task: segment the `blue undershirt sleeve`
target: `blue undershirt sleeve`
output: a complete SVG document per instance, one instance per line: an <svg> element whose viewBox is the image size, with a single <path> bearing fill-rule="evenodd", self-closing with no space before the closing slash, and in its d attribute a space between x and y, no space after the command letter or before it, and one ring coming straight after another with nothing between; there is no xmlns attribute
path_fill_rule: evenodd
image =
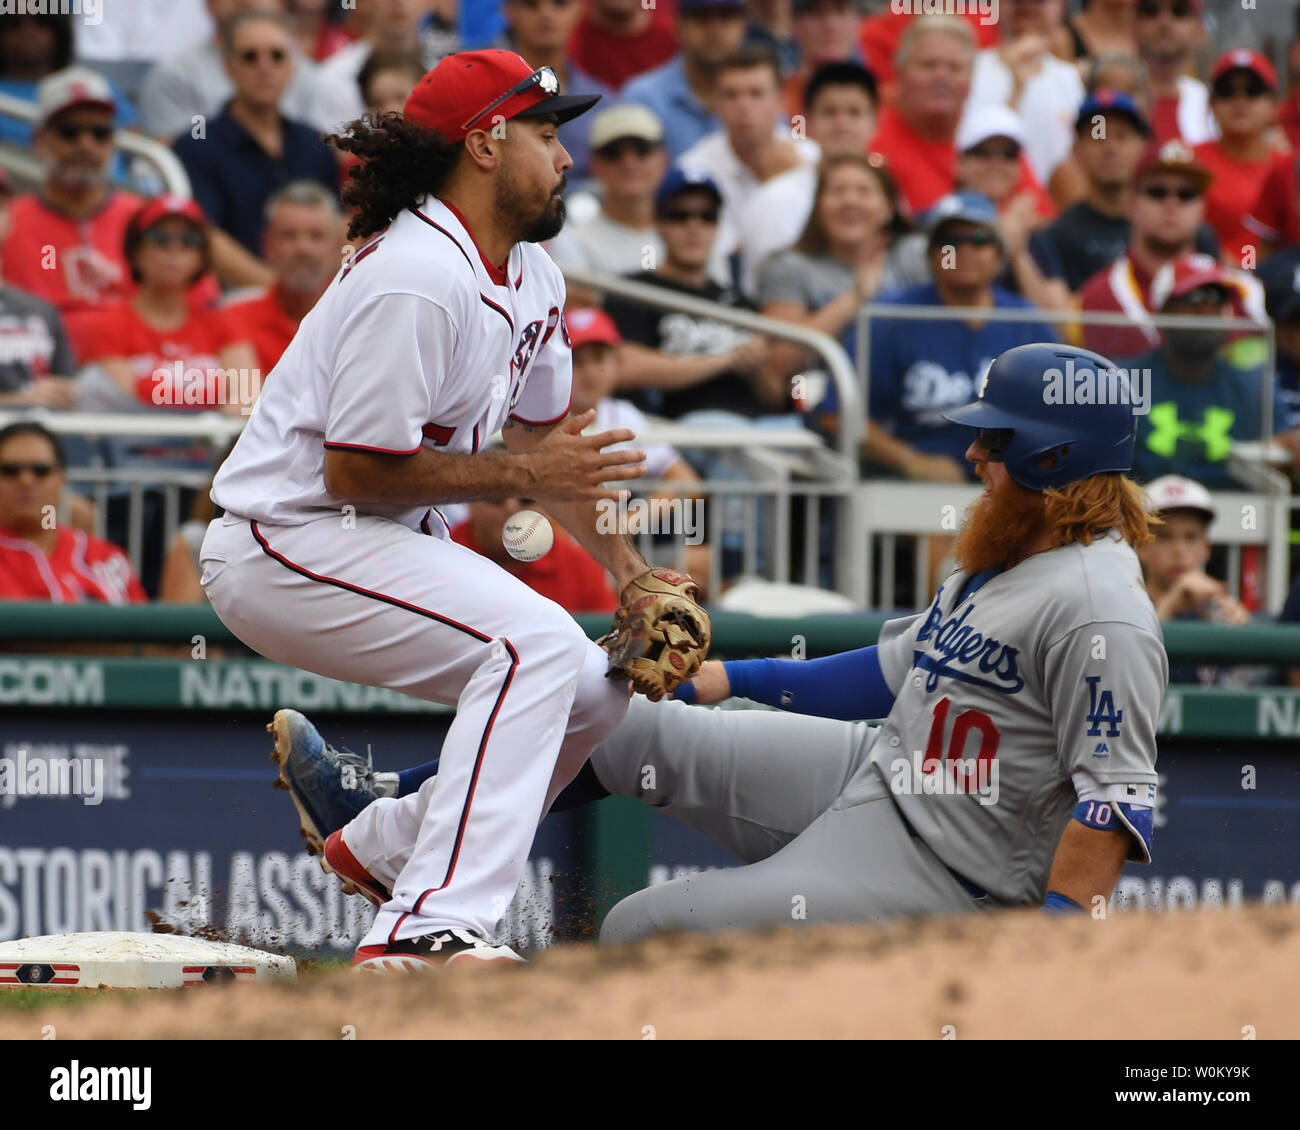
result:
<svg viewBox="0 0 1300 1130"><path fill-rule="evenodd" d="M867 647L812 660L767 659L730 661L725 663L733 695L796 713L843 720L884 718L893 706L894 696L886 683L877 654L877 645Z"/></svg>

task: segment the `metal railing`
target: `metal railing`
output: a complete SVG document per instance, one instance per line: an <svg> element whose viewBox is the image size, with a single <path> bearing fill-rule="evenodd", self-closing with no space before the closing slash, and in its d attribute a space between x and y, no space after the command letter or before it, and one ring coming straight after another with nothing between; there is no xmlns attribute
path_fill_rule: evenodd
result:
<svg viewBox="0 0 1300 1130"><path fill-rule="evenodd" d="M1262 371L1260 434L1265 440L1233 443L1227 471L1247 492L1214 492L1221 516L1211 528L1211 542L1228 546L1227 582L1234 593L1240 591L1243 547L1262 546L1266 556L1266 605L1269 612L1278 612L1287 597L1289 573L1291 510L1300 508L1300 498L1292 500L1284 450L1266 440L1272 434L1272 384L1276 370L1276 340L1271 322L1243 317L1204 317L1197 315L1154 315L1142 322L1120 313L1039 310L1034 308L986 308L867 304L859 312L856 323L856 373L863 405L870 405L872 321L888 319L910 322L960 321L1022 324L1038 322L1057 330L1056 342L1064 344L1068 333L1085 325L1152 332L1164 329L1244 331L1267 342L1267 362ZM874 481L866 480L861 487L861 520L869 546L878 537L881 554L880 578L875 577L870 549L865 557L866 606L892 607L896 590L894 552L898 535L915 540L913 563L915 592L926 592L930 586L929 536L953 531L944 511L960 514L979 492L977 487ZM1254 515L1253 523L1230 523L1224 516L1230 513ZM864 437L872 425L864 412ZM1120 368L1133 358L1115 360Z"/></svg>
<svg viewBox="0 0 1300 1130"><path fill-rule="evenodd" d="M167 194L189 198L192 194L191 184L183 165L167 146L153 139L128 129L117 129L115 141L116 148L133 158L143 161L152 166ZM29 183L39 179L39 164L21 150L7 148L0 151L0 164L15 175L16 179ZM36 106L32 103L8 94L0 93L0 116L14 118L34 124L38 117Z"/></svg>
<svg viewBox="0 0 1300 1130"><path fill-rule="evenodd" d="M761 479L758 487L728 481L725 490L750 493L773 492L775 511L762 539L773 555L763 573L780 582L787 579L785 564L790 528L790 503L797 494L808 499L804 522L801 578L805 584L815 584L822 580L864 608L868 597L868 542L861 532L857 461L864 417L856 374L842 344L828 334L645 283L583 267L561 265L566 281L657 309L703 317L761 335L802 345L820 357L839 398L843 421L833 449L816 438L813 445L797 431L768 432L751 426L738 429L732 441L737 451L793 449L796 442L815 457L811 469L820 481L793 482L781 477ZM828 502L832 509L830 578L815 566L822 551L823 507ZM757 556L746 528L745 565L757 564ZM690 435L681 441L683 447L702 448L696 429L685 429ZM772 435L783 437L787 442L771 443Z"/></svg>

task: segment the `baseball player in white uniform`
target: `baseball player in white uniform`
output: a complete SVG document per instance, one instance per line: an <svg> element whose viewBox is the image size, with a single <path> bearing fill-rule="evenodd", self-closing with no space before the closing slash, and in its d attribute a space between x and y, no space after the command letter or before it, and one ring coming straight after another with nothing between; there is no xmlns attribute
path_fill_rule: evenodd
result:
<svg viewBox="0 0 1300 1130"><path fill-rule="evenodd" d="M467 957L519 959L509 949L486 942L512 899L540 817L628 707L627 684L606 679L607 655L585 637L570 615L485 559L451 542L437 503L520 496L538 500L623 584L648 568L625 537L596 533L596 500L615 497L609 485L644 475L643 451L605 449L634 439L625 429L584 437L591 414L569 417L571 360L562 314L566 291L560 271L537 244L563 224L565 172L572 164L555 128L589 108L599 96L559 95L555 74L504 50L449 55L420 81L401 114L353 124L338 144L361 159L344 197L356 209L350 235L365 240L348 258L270 375L247 428L213 483L217 511L201 553L202 583L221 620L246 644L268 658L338 679L381 686L457 707L437 774L411 795L370 804L345 829L320 827L303 813L305 834L327 862L362 858L386 875L392 890L353 961L367 970L419 966ZM480 451L501 429L507 452ZM379 862L402 859L394 872Z"/></svg>
<svg viewBox="0 0 1300 1130"><path fill-rule="evenodd" d="M602 924L601 940L622 942L665 930L710 930L966 912L996 906L1040 906L1053 911L1091 910L1110 896L1125 860L1151 860L1157 725L1168 673L1161 633L1133 548L1151 537L1142 490L1122 473L1132 464L1135 420L1128 402L1054 404L1044 393L1053 374L1081 377L1115 368L1097 355L1062 345L1028 345L1004 353L990 368L976 403L949 412L949 419L979 430L966 455L988 487L968 514L957 544L958 566L923 612L886 623L877 645L819 659L707 662L671 703L635 700L625 719L598 747L556 808L618 792L669 812L736 854L745 866L676 879L624 898ZM787 712L700 709L734 694Z"/></svg>

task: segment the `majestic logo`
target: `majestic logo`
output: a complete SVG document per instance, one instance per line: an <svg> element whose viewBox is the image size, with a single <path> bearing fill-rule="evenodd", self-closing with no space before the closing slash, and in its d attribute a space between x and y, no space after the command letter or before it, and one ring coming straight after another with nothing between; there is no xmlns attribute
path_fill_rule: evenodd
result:
<svg viewBox="0 0 1300 1130"><path fill-rule="evenodd" d="M1025 683L1018 670L1018 649L980 632L965 622L976 606L969 602L960 615L944 619L938 603L943 590L942 585L916 638L919 644L931 643L926 651L914 651L913 666L928 672L926 686L928 692L935 691L942 676L1008 694L1018 693Z"/></svg>
<svg viewBox="0 0 1300 1130"><path fill-rule="evenodd" d="M1106 737L1117 737L1120 733L1119 725L1123 719L1123 710L1116 710L1112 691L1108 689L1103 690L1099 688L1101 676L1086 676L1085 681L1088 685L1090 697L1090 708L1086 717L1091 726L1086 732L1088 736L1098 736L1102 734L1101 726L1105 722L1109 727L1106 732Z"/></svg>

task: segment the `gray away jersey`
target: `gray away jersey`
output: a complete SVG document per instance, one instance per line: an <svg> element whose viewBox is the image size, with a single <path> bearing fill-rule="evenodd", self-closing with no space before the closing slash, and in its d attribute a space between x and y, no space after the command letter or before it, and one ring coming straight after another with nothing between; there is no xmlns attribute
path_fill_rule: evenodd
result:
<svg viewBox="0 0 1300 1130"><path fill-rule="evenodd" d="M1097 797L1154 803L1156 732L1168 676L1167 660L1157 616L1145 590L1135 552L1114 533L1087 546L1075 545L1041 553L992 578L962 601L956 600L969 574L957 571L944 581L925 613L885 623L879 642L879 662L896 701L879 733L870 758L839 803L849 806L869 775L880 774L915 832L947 865L1005 904L1041 903L1053 858L1075 802L1080 771L1098 783ZM1147 858L1135 841L1133 858Z"/></svg>

